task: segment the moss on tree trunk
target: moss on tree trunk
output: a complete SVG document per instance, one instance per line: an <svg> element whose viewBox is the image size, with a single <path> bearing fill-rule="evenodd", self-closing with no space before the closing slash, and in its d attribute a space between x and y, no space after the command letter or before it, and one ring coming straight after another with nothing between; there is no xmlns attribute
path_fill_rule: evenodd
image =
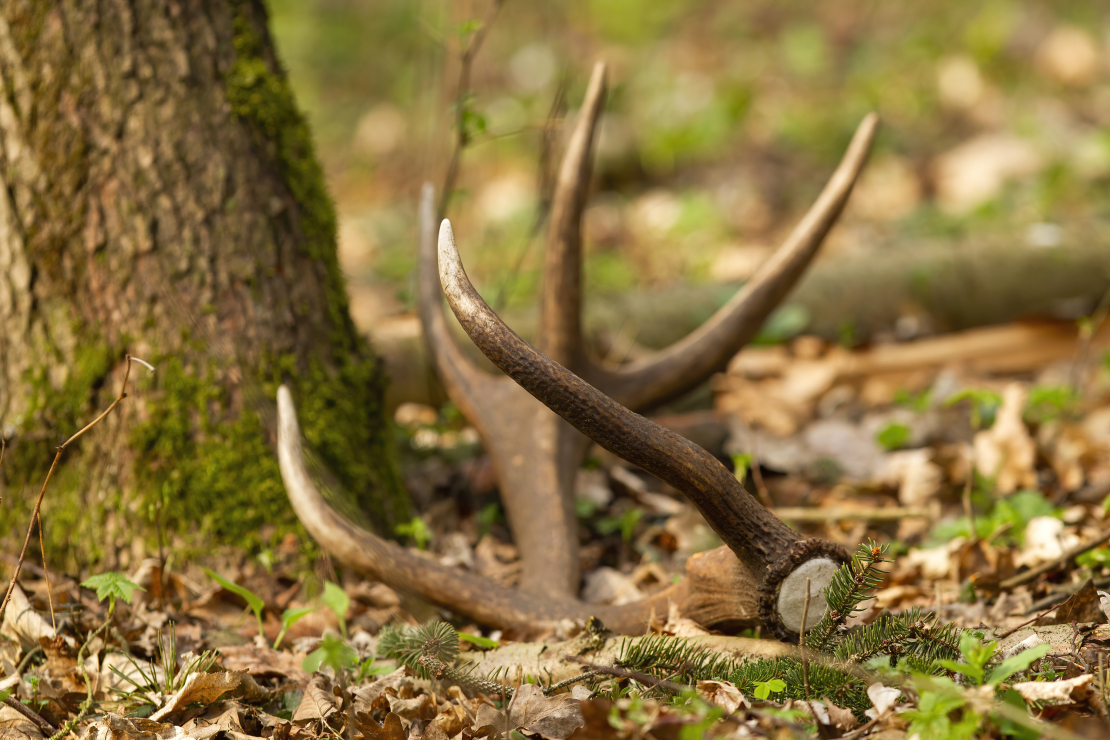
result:
<svg viewBox="0 0 1110 740"><path fill-rule="evenodd" d="M0 547L9 548L23 528L56 445L86 422L118 392L128 352L158 364L153 377L136 367L127 401L101 426L70 449L47 494L43 510L48 547L68 554L67 568L116 559L137 536L152 544L157 522L171 543L196 551L218 542L264 547L296 528L271 447L276 384L289 382L297 395L305 436L328 468L382 532L408 517L408 501L401 484L382 404L385 380L381 364L350 320L344 281L336 257L336 222L305 120L296 105L268 34L263 4L247 0L98 2L13 0L0 4L0 371L0 431L10 444L0 475Z"/></svg>

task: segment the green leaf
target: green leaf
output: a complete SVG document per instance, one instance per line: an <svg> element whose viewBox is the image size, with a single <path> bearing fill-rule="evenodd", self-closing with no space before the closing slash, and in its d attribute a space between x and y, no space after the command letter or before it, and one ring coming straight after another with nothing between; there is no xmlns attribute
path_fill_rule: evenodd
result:
<svg viewBox="0 0 1110 740"><path fill-rule="evenodd" d="M766 682L768 686L773 693L777 693L781 692L786 689L787 684L783 680L775 678L777 679L772 679Z"/></svg>
<svg viewBox="0 0 1110 740"><path fill-rule="evenodd" d="M757 682L754 694L757 699L764 700L768 698L770 693L770 686L765 682Z"/></svg>
<svg viewBox="0 0 1110 740"><path fill-rule="evenodd" d="M734 476L742 483L746 480L752 461L752 455L747 453L735 454L731 455L734 466Z"/></svg>
<svg viewBox="0 0 1110 740"><path fill-rule="evenodd" d="M288 609L283 612L282 619L282 627L272 647L276 650L280 645L284 636L289 628L293 626L299 620L316 610L319 607L305 607L297 609Z"/></svg>
<svg viewBox="0 0 1110 740"><path fill-rule="evenodd" d="M350 599L343 589L337 585L331 582L326 582L323 594L320 596L321 600L336 616L339 622L340 629L344 639L347 637L347 629L345 620L350 604Z"/></svg>
<svg viewBox="0 0 1110 740"><path fill-rule="evenodd" d="M146 591L142 587L131 581L123 574L116 572L109 572L90 577L80 584L84 587L96 590L98 601L103 602L106 598L114 601L117 597L130 605L135 590Z"/></svg>
<svg viewBox="0 0 1110 740"><path fill-rule="evenodd" d="M1076 556L1076 563L1083 567L1092 568L1097 567L1110 566L1110 548L1096 548Z"/></svg>
<svg viewBox="0 0 1110 740"><path fill-rule="evenodd" d="M891 423L880 431L876 436L877 443L887 451L892 451L897 450L905 446L908 441L910 433L909 428L902 424L896 423Z"/></svg>
<svg viewBox="0 0 1110 740"><path fill-rule="evenodd" d="M990 683L996 685L1004 681L1012 675L1025 670L1034 662L1043 658L1050 651L1050 645L1046 643L1030 648L1008 658L991 671Z"/></svg>
<svg viewBox="0 0 1110 740"><path fill-rule="evenodd" d="M340 638L330 633L322 639L320 646L306 657L302 664L302 669L310 673L317 671L322 667L330 667L337 673L351 667L357 663L357 653Z"/></svg>
<svg viewBox="0 0 1110 740"><path fill-rule="evenodd" d="M265 605L262 599L249 590L244 587L234 583L229 580L206 568L204 568L205 573L225 589L242 597L256 616L259 634L263 635L263 630L262 613Z"/></svg>
<svg viewBox="0 0 1110 740"><path fill-rule="evenodd" d="M484 650L497 648L499 644L497 641L481 636L463 632L459 632L457 636L461 639L471 643Z"/></svg>
<svg viewBox="0 0 1110 740"><path fill-rule="evenodd" d="M419 517L415 517L409 522L396 525L394 530L397 535L402 536L411 537L419 550L425 550L431 538L431 534L423 520Z"/></svg>

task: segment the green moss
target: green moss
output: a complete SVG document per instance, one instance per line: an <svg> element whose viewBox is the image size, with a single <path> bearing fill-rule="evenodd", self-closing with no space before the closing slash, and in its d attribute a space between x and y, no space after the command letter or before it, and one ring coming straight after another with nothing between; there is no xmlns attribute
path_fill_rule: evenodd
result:
<svg viewBox="0 0 1110 740"><path fill-rule="evenodd" d="M194 533L192 546L212 541L239 545L248 550L255 550L296 529L296 521L288 505L274 453L266 444L263 425L257 412L245 408L234 418L229 412L229 397L210 376L202 378L185 370L177 358L159 364L157 390L147 402L150 421L137 427L131 437L131 447L137 452L143 498L141 512L152 522L158 506L163 525L171 532Z"/></svg>
<svg viewBox="0 0 1110 740"><path fill-rule="evenodd" d="M234 20L236 60L226 78L227 97L234 115L253 128L256 144L270 155L298 207L298 216L307 254L325 265L328 282L328 317L335 328L343 327L349 321L347 297L336 251L337 231L334 206L324 187L323 173L315 154L309 125L297 106L285 75L272 60L266 58L262 40L255 30L244 3L239 3ZM349 348L349 333L336 331L338 343Z"/></svg>

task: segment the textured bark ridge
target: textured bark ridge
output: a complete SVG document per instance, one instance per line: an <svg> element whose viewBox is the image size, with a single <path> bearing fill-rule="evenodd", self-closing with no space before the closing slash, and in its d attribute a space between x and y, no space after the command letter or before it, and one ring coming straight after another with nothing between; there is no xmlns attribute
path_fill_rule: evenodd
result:
<svg viewBox="0 0 1110 740"><path fill-rule="evenodd" d="M166 529L256 543L295 525L267 439L272 436L274 392L279 381L290 381L300 400L305 433L342 489L359 492L378 529L388 530L408 513L380 404L385 381L379 363L352 326L335 248L335 218L304 118L299 114L275 55L261 2L144 0L114 3L91 0L7 0L0 4L0 433L10 441L1 477L0 540L26 521L27 497L49 465L52 448L117 392L126 351L157 363L158 373L138 380L120 411L70 453L44 504L47 536L55 546L67 545L82 562L114 551L135 526L159 518Z"/></svg>

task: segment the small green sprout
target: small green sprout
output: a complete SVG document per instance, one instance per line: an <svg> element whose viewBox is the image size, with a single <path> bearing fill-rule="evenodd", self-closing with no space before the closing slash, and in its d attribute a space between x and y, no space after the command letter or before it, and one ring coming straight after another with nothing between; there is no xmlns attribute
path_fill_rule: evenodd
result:
<svg viewBox="0 0 1110 740"><path fill-rule="evenodd" d="M89 577L81 584L83 587L96 590L98 601L102 602L107 598L109 602L109 614L114 612L117 597L130 604L135 590L146 591L142 587L131 581L123 574L116 572L109 572Z"/></svg>
<svg viewBox="0 0 1110 740"><path fill-rule="evenodd" d="M208 569L204 569L205 573L225 589L243 598L256 617L259 635L264 635L262 615L265 605L262 599L252 592L244 587L238 585Z"/></svg>
<svg viewBox="0 0 1110 740"><path fill-rule="evenodd" d="M325 583L324 593L319 598L336 616L338 620L341 633L345 640L347 636L346 615L350 605L350 599L344 590L339 586L329 581Z"/></svg>
<svg viewBox="0 0 1110 740"><path fill-rule="evenodd" d="M761 700L767 700L771 693L779 693L785 690L787 685L783 680L775 678L767 681L758 682L754 682L755 689L753 693L755 697Z"/></svg>
<svg viewBox="0 0 1110 740"><path fill-rule="evenodd" d="M394 529L395 533L400 536L412 538L418 549L422 550L426 550L431 538L431 533L423 519L419 517L414 517L410 522L397 524Z"/></svg>
<svg viewBox="0 0 1110 740"><path fill-rule="evenodd" d="M903 448L909 440L910 430L907 426L896 422L888 425L876 434L876 442L887 451L894 451Z"/></svg>
<svg viewBox="0 0 1110 740"><path fill-rule="evenodd" d="M352 667L358 662L357 653L340 638L332 634L324 635L318 648L309 654L302 663L302 669L310 674L324 667L330 667L337 673Z"/></svg>

